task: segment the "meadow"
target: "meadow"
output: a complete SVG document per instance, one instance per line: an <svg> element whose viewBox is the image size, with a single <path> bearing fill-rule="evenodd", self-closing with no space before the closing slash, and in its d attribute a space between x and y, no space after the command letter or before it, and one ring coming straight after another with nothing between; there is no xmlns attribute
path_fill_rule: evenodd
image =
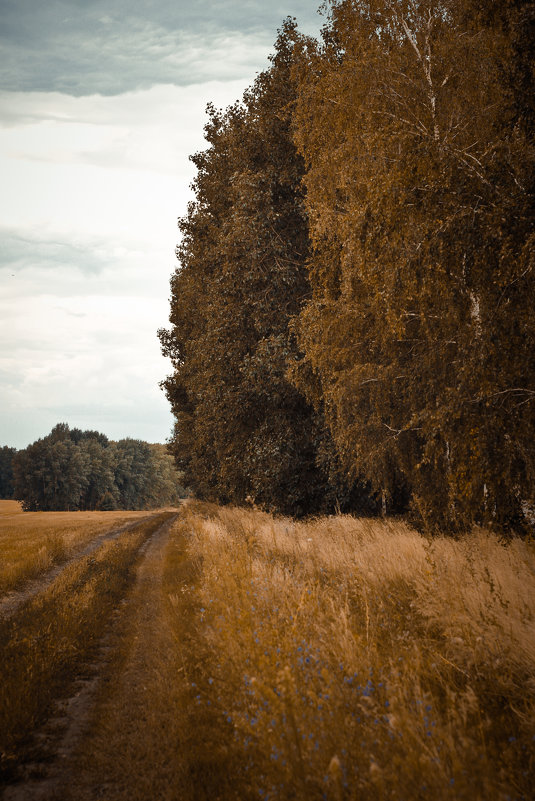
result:
<svg viewBox="0 0 535 801"><path fill-rule="evenodd" d="M535 545L529 538L504 540L479 528L463 538L425 537L401 521L335 516L299 522L257 511L187 501L179 511L163 513L104 543L93 555L71 561L51 585L0 626L3 672L0 709L1 752L8 784L22 779L17 767L32 750L31 733L45 720L54 699L69 693L68 686L106 631L112 631L111 656L74 749L59 767L53 792L35 797L69 801L106 797L106 801L250 800L429 801L527 801L532 798L535 767ZM5 798L19 799L13 783Z"/></svg>
<svg viewBox="0 0 535 801"><path fill-rule="evenodd" d="M101 534L108 532L112 526L120 527L126 523L147 516L147 512L130 511L104 512L23 512L19 502L11 500L0 500L0 597L11 590L17 589L27 581L45 572L54 565L64 562L78 550Z"/></svg>
<svg viewBox="0 0 535 801"><path fill-rule="evenodd" d="M187 533L190 554L198 568L196 585L176 587L169 600L177 609L176 627L182 629L183 593L190 594L195 616L190 652L196 655L189 672L191 699L201 720L211 716L211 739L215 726L232 754L232 763L240 765L237 797L269 799L388 799L511 800L532 798L535 769L535 554L534 542L516 539L505 543L487 531L476 530L462 540L443 537L428 539L402 523L340 516L299 523L256 512L189 503L180 524Z"/></svg>

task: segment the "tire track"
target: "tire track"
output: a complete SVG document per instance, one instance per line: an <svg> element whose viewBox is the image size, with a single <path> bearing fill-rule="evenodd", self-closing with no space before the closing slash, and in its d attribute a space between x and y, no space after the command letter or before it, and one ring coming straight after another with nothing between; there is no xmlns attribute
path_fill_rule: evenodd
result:
<svg viewBox="0 0 535 801"><path fill-rule="evenodd" d="M66 801L69 784L76 778L73 774L73 757L86 733L93 714L101 686L114 659L119 645L124 635L124 618L128 616L129 607L139 601L139 594L145 590L144 576L147 572L146 564L153 559L155 553L162 552L175 516L159 526L140 548L135 582L113 614L93 660L85 665L74 685L74 690L68 698L57 701L53 713L41 730L34 734L35 749L40 759L24 765L22 769L22 782L6 787L2 798L6 801ZM127 525L113 535L116 536L134 526ZM106 539L113 538L110 531Z"/></svg>
<svg viewBox="0 0 535 801"><path fill-rule="evenodd" d="M126 531L133 529L157 516L157 512L142 518L137 518L132 522L98 535L86 545L69 556L67 560L59 563L29 582L20 590L15 590L8 593L0 600L0 618L6 620L13 616L24 603L47 589L68 565L95 552L103 543L117 538Z"/></svg>

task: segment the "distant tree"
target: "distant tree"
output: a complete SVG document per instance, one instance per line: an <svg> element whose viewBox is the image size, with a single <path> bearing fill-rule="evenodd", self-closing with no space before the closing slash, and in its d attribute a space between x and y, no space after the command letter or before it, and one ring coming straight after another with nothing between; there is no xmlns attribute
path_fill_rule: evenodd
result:
<svg viewBox="0 0 535 801"><path fill-rule="evenodd" d="M84 441L91 440L98 442L104 448L109 445L109 440L106 435L95 430L83 430L76 428L70 429L69 434L70 439L77 445Z"/></svg>
<svg viewBox="0 0 535 801"><path fill-rule="evenodd" d="M101 511L112 511L117 509L117 503L116 494L110 491L104 494L100 499L97 508Z"/></svg>
<svg viewBox="0 0 535 801"><path fill-rule="evenodd" d="M57 426L48 437L39 440L24 450L18 452L14 460L14 497L22 502L23 508L28 511L75 510L80 508L84 492L88 482L87 476L89 464L87 459L70 439L62 436L62 428Z"/></svg>
<svg viewBox="0 0 535 801"><path fill-rule="evenodd" d="M87 484L81 504L83 509L101 509L104 496L111 496L112 500L108 499L107 504L113 503L116 509L119 497L119 492L115 482L115 463L116 453L114 448L108 446L108 439L104 435L84 437L78 439L80 453L83 455L88 464L86 476Z"/></svg>
<svg viewBox="0 0 535 801"><path fill-rule="evenodd" d="M67 424L58 424L48 435L15 454L13 461L14 475L14 497L21 501L25 510L38 511L93 509L109 510L118 508L139 509L175 504L182 493L177 474L163 446L152 446L139 440L127 439L114 444L103 435L93 431L82 432L78 429L70 430Z"/></svg>
<svg viewBox="0 0 535 801"><path fill-rule="evenodd" d="M149 504L150 494L150 486L152 477L150 468L151 462L151 455L150 446L145 442L131 438L127 438L117 442L114 447L115 455L115 482L118 492L118 502L119 508L130 509L143 508Z"/></svg>
<svg viewBox="0 0 535 801"><path fill-rule="evenodd" d="M152 477L150 483L150 505L156 507L177 504L185 495L185 491L180 482L180 477L177 473L173 458L166 446L159 444L149 444L151 452L150 469Z"/></svg>
<svg viewBox="0 0 535 801"><path fill-rule="evenodd" d="M9 499L13 497L13 459L16 453L16 449L8 446L4 446L0 448L0 498L5 499Z"/></svg>

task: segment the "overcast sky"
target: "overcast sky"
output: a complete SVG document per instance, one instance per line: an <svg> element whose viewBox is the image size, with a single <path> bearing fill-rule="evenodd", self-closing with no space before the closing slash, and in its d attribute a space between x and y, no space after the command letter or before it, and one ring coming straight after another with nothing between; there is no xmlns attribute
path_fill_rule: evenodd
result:
<svg viewBox="0 0 535 801"><path fill-rule="evenodd" d="M287 0L283 2L221 0L0 0L0 167L3 189L0 198L0 444L21 448L48 432L58 422L102 431L114 439L130 436L150 441L165 441L172 431L172 416L158 383L171 369L160 354L156 331L168 323L169 278L175 266L176 219L185 212L193 170L187 156L203 147L202 130L208 101L222 108L237 99L265 66L279 27L286 15L296 16L302 32L317 33L323 21L315 12L320 0Z"/></svg>

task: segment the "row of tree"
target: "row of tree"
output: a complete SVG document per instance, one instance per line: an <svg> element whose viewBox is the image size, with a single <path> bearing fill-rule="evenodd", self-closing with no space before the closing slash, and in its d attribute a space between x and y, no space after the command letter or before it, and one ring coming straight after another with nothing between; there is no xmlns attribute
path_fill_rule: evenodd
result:
<svg viewBox="0 0 535 801"><path fill-rule="evenodd" d="M206 150L196 155L195 199L181 223L180 264L172 279L170 328L160 332L162 347L175 369L164 385L177 420L172 447L190 485L203 497L240 503L249 498L271 510L301 514L340 508L361 512L409 507L427 529L455 530L477 522L504 527L523 524L523 508L535 495L535 290L534 4L531 0L479 3L474 0L332 0L320 41L300 35L291 19L282 27L270 65L239 102L223 113L210 107Z"/></svg>
<svg viewBox="0 0 535 801"><path fill-rule="evenodd" d="M13 459L17 449L6 446L0 447L0 498L5 499L13 498L14 485L13 487Z"/></svg>
<svg viewBox="0 0 535 801"><path fill-rule="evenodd" d="M184 495L173 461L165 446L128 438L113 443L100 432L71 429L65 424L57 424L48 436L38 440L23 450L1 449L7 465L10 455L11 494L7 485L2 497L12 497L21 501L25 511L38 511L138 509L152 508L174 504Z"/></svg>

